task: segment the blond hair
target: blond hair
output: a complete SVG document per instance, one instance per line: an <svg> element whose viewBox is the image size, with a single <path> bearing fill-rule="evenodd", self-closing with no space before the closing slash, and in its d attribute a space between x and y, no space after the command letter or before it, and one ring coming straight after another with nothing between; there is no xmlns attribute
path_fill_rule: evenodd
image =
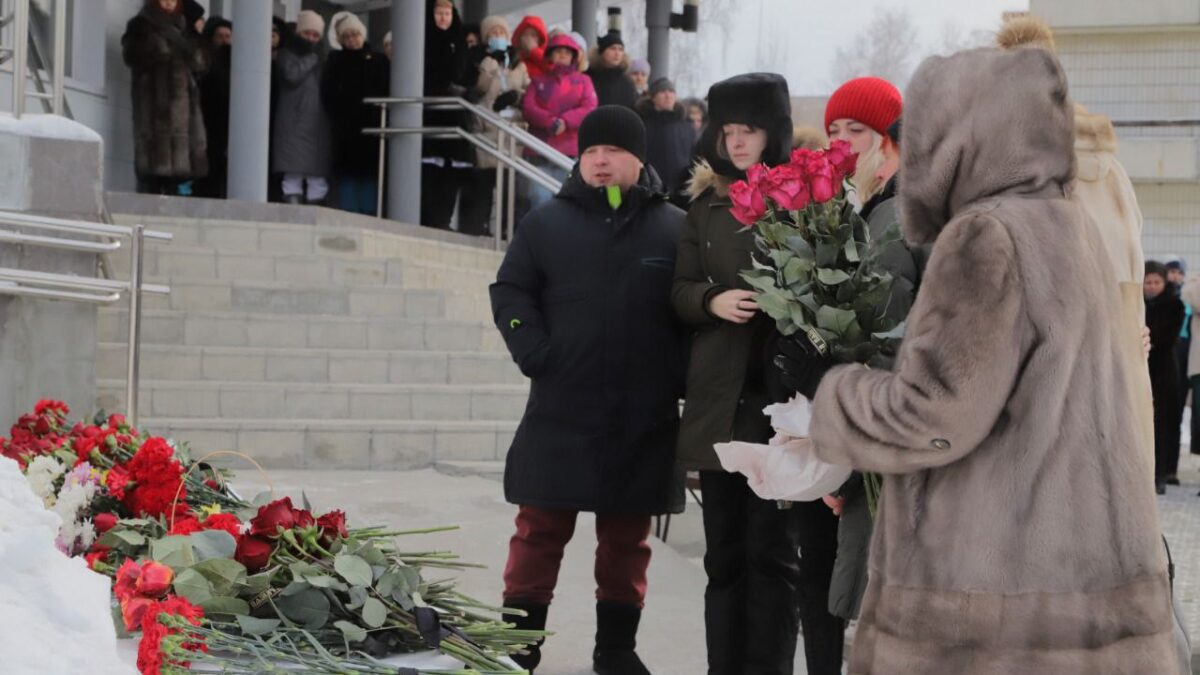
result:
<svg viewBox="0 0 1200 675"><path fill-rule="evenodd" d="M860 206L864 204L884 189L887 181L882 179L877 175L887 161L886 148L892 140L871 129L867 129L872 139L871 146L863 153L858 156L854 175L851 179L855 189L856 196Z"/></svg>

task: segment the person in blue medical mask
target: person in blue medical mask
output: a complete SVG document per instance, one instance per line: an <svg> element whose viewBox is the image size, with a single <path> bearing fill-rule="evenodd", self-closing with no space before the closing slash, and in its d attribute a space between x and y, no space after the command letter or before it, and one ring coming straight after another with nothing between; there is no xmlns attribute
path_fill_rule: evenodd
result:
<svg viewBox="0 0 1200 675"><path fill-rule="evenodd" d="M519 100L520 92L513 80L511 71L517 60L516 53L511 43L509 24L503 16L493 15L485 18L481 23L482 42L468 51L469 63L464 83L467 99L485 108L508 116L507 110ZM459 232L480 236L487 235L494 199L497 159L482 150L476 150L475 167L468 185L460 197ZM494 141L498 140L496 129L474 118L474 123Z"/></svg>

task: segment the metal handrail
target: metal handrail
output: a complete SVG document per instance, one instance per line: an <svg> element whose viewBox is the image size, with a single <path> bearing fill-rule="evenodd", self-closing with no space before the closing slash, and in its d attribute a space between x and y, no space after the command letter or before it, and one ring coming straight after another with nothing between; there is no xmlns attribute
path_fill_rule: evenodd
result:
<svg viewBox="0 0 1200 675"><path fill-rule="evenodd" d="M96 304L111 304L117 302L123 293L128 297L129 318L126 401L126 414L132 425L137 422L140 360L141 293L170 294L169 286L143 283L144 267L143 251L145 239L171 242L172 234L147 230L142 223L128 227L109 224L61 219L14 212L0 212L0 222L21 227L97 237L129 238L130 246L130 275L128 281L5 268L0 268L0 294ZM121 241L100 242L75 239L48 237L9 231L0 231L0 242L87 251L102 254L120 248Z"/></svg>
<svg viewBox="0 0 1200 675"><path fill-rule="evenodd" d="M574 160L525 130L520 128L484 107L471 103L460 97L432 96L428 97L375 98L365 98L364 103L382 106L397 104L419 104L430 106L462 108L520 141L522 145L548 160L558 167L568 171L574 167Z"/></svg>
<svg viewBox="0 0 1200 675"><path fill-rule="evenodd" d="M40 91L44 86L37 70L33 72L39 91L27 92L30 41L29 20L30 13L29 0L13 0L13 10L11 20L13 24L13 46L3 50L13 62L12 107L14 117L19 118L24 114L26 98L42 99L49 102L49 111L57 115L62 115L65 109L66 4L66 0L54 0L53 59L49 73L51 80L51 92Z"/></svg>
<svg viewBox="0 0 1200 675"><path fill-rule="evenodd" d="M363 133L369 135L409 135L413 134L442 139L462 139L470 142L528 178L555 192L562 188L562 184L547 175L525 160L507 156L490 140L457 127L421 127L412 129L369 128L363 129Z"/></svg>

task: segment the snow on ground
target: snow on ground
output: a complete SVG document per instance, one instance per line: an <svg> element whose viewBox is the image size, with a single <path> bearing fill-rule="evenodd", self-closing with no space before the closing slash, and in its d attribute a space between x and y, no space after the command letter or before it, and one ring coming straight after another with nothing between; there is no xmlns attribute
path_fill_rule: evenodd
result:
<svg viewBox="0 0 1200 675"><path fill-rule="evenodd" d="M90 571L81 558L67 558L54 545L60 525L59 517L46 509L30 488L15 461L0 456L0 597L3 601L0 611L0 652L3 656L2 671L8 675L43 675L49 673L88 673L96 675L129 675L137 672L118 658L110 601L110 583L107 577Z"/></svg>
<svg viewBox="0 0 1200 675"><path fill-rule="evenodd" d="M7 134L19 136L95 142L100 144L103 140L98 133L85 125L61 116L49 114L25 114L19 120L9 113L0 113L0 134Z"/></svg>

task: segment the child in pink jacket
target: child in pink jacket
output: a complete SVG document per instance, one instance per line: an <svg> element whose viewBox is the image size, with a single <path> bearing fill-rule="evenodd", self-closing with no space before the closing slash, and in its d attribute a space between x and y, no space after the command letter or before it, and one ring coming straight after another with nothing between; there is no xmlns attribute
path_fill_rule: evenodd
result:
<svg viewBox="0 0 1200 675"><path fill-rule="evenodd" d="M569 35L561 34L551 38L546 48L545 57L548 65L545 74L535 77L523 100L523 113L532 133L567 156L576 157L578 153L577 142L578 129L583 120L598 104L591 79L578 71L577 64L581 57L578 46Z"/></svg>

